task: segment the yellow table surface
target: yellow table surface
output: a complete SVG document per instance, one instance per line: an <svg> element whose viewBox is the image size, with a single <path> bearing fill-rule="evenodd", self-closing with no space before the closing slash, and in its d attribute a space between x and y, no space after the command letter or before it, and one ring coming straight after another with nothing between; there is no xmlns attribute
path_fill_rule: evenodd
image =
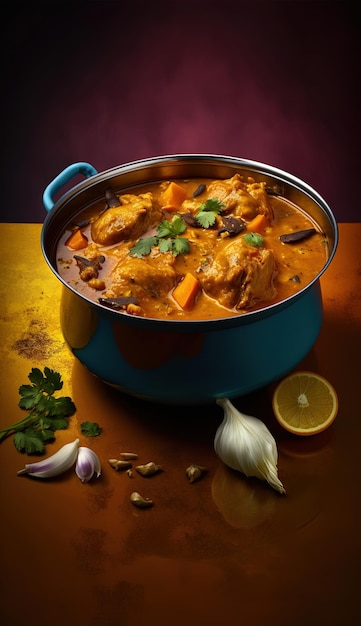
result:
<svg viewBox="0 0 361 626"><path fill-rule="evenodd" d="M264 419L277 441L279 453L279 475L288 492L282 497L263 482L230 472L214 454L213 439L221 414L206 408L159 407L125 396L91 376L73 357L64 344L59 324L61 284L44 261L40 246L41 224L0 224L0 293L1 396L0 429L24 416L18 405L18 387L25 382L32 367L49 367L62 373L65 394L72 396L77 408L68 430L57 432L55 442L48 446L47 455L79 435L82 444L92 447L102 460L102 477L83 485L72 471L50 482L17 475L17 470L35 459L18 453L9 437L0 444L1 508L1 580L0 613L3 626L75 625L80 626L185 626L229 624L295 626L348 626L360 623L361 501L360 473L361 451L361 300L361 224L339 224L340 240L335 257L321 279L325 318L317 343L299 367L319 372L333 383L339 396L339 413L333 425L321 435L305 438L289 435L276 424L271 407L272 386L234 402L240 410ZM107 461L123 451L138 452L138 463L157 462L164 470L150 479L113 471ZM134 489L155 500L153 509L138 510L129 502L129 495ZM86 420L98 422L104 429L100 436L89 440L80 433L80 423ZM190 484L184 472L190 463L203 464L209 471L200 481Z"/></svg>

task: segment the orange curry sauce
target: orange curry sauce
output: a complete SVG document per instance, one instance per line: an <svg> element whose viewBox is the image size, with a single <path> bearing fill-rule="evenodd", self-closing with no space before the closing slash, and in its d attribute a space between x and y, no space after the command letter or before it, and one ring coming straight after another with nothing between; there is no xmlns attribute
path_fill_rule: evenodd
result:
<svg viewBox="0 0 361 626"><path fill-rule="evenodd" d="M163 181L116 192L116 197L128 202L146 195L157 209L161 219L150 225L145 222L146 230L139 235L139 223L134 230L118 228L117 241L108 244L106 229L115 225L105 225L105 241L99 242L93 236L101 231L96 228L106 211L112 211L121 222L122 207L110 208L104 202L83 211L68 225L59 242L57 252L57 270L65 282L85 297L97 302L102 298L136 297L137 304L121 310L120 314L127 313L161 319L212 319L238 315L267 306L287 298L301 290L319 274L327 261L329 251L326 238L318 226L304 211L287 200L270 192L264 183L256 183L252 178L245 181L237 175L225 181L216 181L209 179L195 179L172 181L184 191L173 197L175 206L171 206L165 198L170 181ZM218 198L224 208L216 216L214 225L207 228L186 224L185 231L178 236L186 239L189 245L189 252L175 255L171 252L162 253L156 245L149 254L140 258L132 256L131 251L140 239L156 235L161 220L171 220L176 216L197 215L208 199ZM185 308L181 307L173 296L174 290L187 273L200 280L200 288L192 304ZM257 261L260 268L263 262L261 256L272 256L272 273L265 277L260 271L256 276L248 271L247 263ZM92 260L100 260L96 278L89 281L91 274L83 273L74 255ZM249 245L245 236L251 234L253 221L258 214L265 214L267 219L257 234L257 246ZM283 243L279 236L309 229L315 229L311 236L292 243ZM86 238L84 247L74 250L69 247L69 238L79 227ZM233 217L242 224L242 230L237 235L222 229L224 217ZM149 269L149 264L157 264L158 279L152 281L152 289L138 268ZM225 254L230 245L242 249L244 269L240 271L233 254ZM134 258L134 276L116 277L121 264L127 262L131 265ZM203 184L205 190L194 198L193 193ZM213 274L207 282L206 274L213 265ZM232 290L232 297L228 297L227 279ZM222 280L218 282L217 266L222 274ZM167 271L171 276L170 282L166 282Z"/></svg>

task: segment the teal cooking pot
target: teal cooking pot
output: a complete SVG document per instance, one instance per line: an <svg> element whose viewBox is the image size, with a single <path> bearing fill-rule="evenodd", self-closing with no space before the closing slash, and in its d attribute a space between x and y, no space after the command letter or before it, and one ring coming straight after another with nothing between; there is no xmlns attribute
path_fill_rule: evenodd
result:
<svg viewBox="0 0 361 626"><path fill-rule="evenodd" d="M156 157L127 163L100 173L89 163L75 163L66 168L44 189L43 202L48 213L44 222L41 237L42 252L49 267L63 285L60 313L60 324L65 340L75 357L96 376L127 394L155 402L186 405L209 403L220 397L234 398L255 391L284 376L302 360L313 346L321 329L323 316L322 296L319 279L333 259L338 244L338 229L333 213L323 198L306 183L290 174L268 165L240 158L205 154L181 154ZM83 296L66 283L56 269L56 251L59 240L66 227L80 212L104 199L106 190L110 187L118 194L123 189L150 182L173 179L198 178L229 178L236 173L265 182L279 194L299 206L317 223L324 234L329 248L328 259L316 278L296 294L278 303L237 316L211 320L161 320L138 317L110 309ZM85 178L55 201L55 196L78 175Z"/></svg>

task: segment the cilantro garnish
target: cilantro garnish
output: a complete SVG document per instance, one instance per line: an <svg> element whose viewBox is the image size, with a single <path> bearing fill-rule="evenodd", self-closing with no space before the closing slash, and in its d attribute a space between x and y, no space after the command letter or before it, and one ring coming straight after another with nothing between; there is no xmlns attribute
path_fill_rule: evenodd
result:
<svg viewBox="0 0 361 626"><path fill-rule="evenodd" d="M218 199L214 198L206 199L206 202L200 205L198 211L195 215L195 218L199 223L202 227L207 228L214 225L217 215L222 212L225 207Z"/></svg>
<svg viewBox="0 0 361 626"><path fill-rule="evenodd" d="M158 237L153 236L139 239L136 245L131 248L129 252L132 256L140 257L148 255L151 251L154 246L158 244Z"/></svg>
<svg viewBox="0 0 361 626"><path fill-rule="evenodd" d="M179 215L175 215L171 220L164 220L159 224L156 232L157 234L153 236L139 239L136 245L131 248L129 252L132 256L140 257L148 255L154 246L158 245L160 252L164 253L171 252L175 257L179 254L187 254L190 250L189 241L185 238L179 237L186 229L186 223Z"/></svg>
<svg viewBox="0 0 361 626"><path fill-rule="evenodd" d="M169 237L174 238L183 233L186 229L186 224L183 219L183 218L178 215L174 215L171 221L164 220L160 223L157 229L157 233L159 238L164 238Z"/></svg>
<svg viewBox="0 0 361 626"><path fill-rule="evenodd" d="M264 241L263 237L259 234L255 232L251 232L243 236L246 243L254 247L262 247L264 242Z"/></svg>
<svg viewBox="0 0 361 626"><path fill-rule="evenodd" d="M14 435L14 443L17 450L28 454L43 453L47 442L55 439L54 431L68 428L69 417L76 411L75 405L68 396L55 397L55 392L60 391L63 386L60 374L46 367L43 372L37 368L33 368L28 376L30 384L21 385L19 389L20 399L18 405L21 409L25 410L29 413L16 423L0 431L0 442L4 440L7 436Z"/></svg>
<svg viewBox="0 0 361 626"><path fill-rule="evenodd" d="M97 422L92 422L86 421L81 423L81 431L85 436L92 437L100 435L102 433L102 429Z"/></svg>

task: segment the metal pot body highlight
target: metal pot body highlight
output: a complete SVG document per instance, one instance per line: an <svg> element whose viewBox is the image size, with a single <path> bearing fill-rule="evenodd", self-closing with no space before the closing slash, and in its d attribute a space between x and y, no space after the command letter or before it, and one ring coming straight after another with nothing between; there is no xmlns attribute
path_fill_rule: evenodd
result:
<svg viewBox="0 0 361 626"><path fill-rule="evenodd" d="M63 284L60 319L63 335L74 356L97 377L128 394L155 402L191 405L211 402L218 397L232 398L252 392L282 377L299 363L314 345L322 325L322 299L319 278L331 262L336 250L338 239L337 225L331 210L318 193L302 181L285 172L263 164L233 157L197 154L164 156L130 163L99 173L88 163L74 164L62 172L44 191L44 204L48 212L42 231L42 246L44 257L53 272ZM238 172L277 187L281 195L303 208L319 225L327 237L329 248L328 260L317 278L290 299L235 317L203 321L177 321L149 319L131 316L107 309L81 295L63 281L56 269L56 250L59 239L66 226L80 211L104 198L105 190L110 186L117 191L139 184L170 179L197 177L228 178ZM54 202L52 197L73 177L79 173L87 178Z"/></svg>

